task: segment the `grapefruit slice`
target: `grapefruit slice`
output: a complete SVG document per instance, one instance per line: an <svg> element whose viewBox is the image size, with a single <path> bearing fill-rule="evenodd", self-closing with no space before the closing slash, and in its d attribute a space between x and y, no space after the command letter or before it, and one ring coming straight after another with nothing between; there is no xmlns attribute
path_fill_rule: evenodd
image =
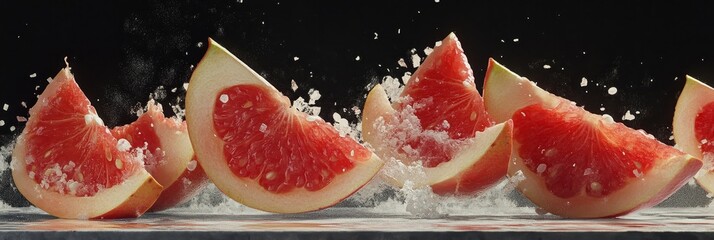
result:
<svg viewBox="0 0 714 240"><path fill-rule="evenodd" d="M125 145L112 136L107 128L75 81L68 67L60 71L39 97L37 102L30 110L30 117L24 130L18 139L13 154L12 165L12 173L14 181L21 194L37 207L52 215L62 218L105 218L138 217L151 207L161 192L162 188L143 167L142 163L130 153Z"/></svg>
<svg viewBox="0 0 714 240"><path fill-rule="evenodd" d="M362 133L365 141L372 145L382 158L394 158L407 164L416 164L420 161L425 173L426 178L418 179L413 176L385 173L388 180L400 188L408 180L419 186L430 185L436 194L471 194L485 189L505 177L511 145L511 130L512 126L510 122L494 126L483 104L483 100L475 87L473 73L459 42L455 34L451 33L428 56L408 81L399 99L392 106L383 88L379 84L371 90L366 100L363 115Z"/></svg>
<svg viewBox="0 0 714 240"><path fill-rule="evenodd" d="M698 158L703 160L705 165L695 177L696 180L701 187L710 193L714 193L714 154L714 117L714 89L702 82L690 76L686 76L686 82L677 102L674 115L673 124L673 133L676 144L684 151Z"/></svg>
<svg viewBox="0 0 714 240"><path fill-rule="evenodd" d="M247 206L268 212L291 213L312 211L332 206L356 191L370 180L379 170L384 163L367 149L349 137L341 137L335 129L318 117L309 116L290 107L289 100L250 68L210 38L209 46L205 55L193 73L187 93L186 104L188 131L198 159L208 176L220 190L235 200Z"/></svg>
<svg viewBox="0 0 714 240"><path fill-rule="evenodd" d="M200 166L195 159L194 152L189 138L185 121L175 118L168 118L164 117L162 105L151 100L146 105L145 112L140 115L137 120L130 124L113 128L111 132L114 138L127 140L134 151L140 151L144 158L145 169L165 188L158 199L148 211L161 211L186 202L194 196L208 183L208 179Z"/></svg>
<svg viewBox="0 0 714 240"><path fill-rule="evenodd" d="M702 165L701 161L660 142L651 136L613 121L611 117L592 114L568 100L549 93L538 87L532 82L517 75L491 59L488 67L484 90L484 99L487 111L493 114L495 121L503 121L511 117L514 125L512 160L508 167L508 177L517 183L517 189L538 206L551 213L565 217L584 218L614 217L657 204L664 200L691 178Z"/></svg>

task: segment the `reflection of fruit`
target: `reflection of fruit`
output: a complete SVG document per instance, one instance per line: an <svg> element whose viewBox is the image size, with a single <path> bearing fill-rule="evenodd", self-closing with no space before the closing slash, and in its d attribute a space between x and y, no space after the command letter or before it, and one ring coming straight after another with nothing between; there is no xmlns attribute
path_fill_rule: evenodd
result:
<svg viewBox="0 0 714 240"><path fill-rule="evenodd" d="M75 81L68 68L64 68L54 79L39 97L37 103L30 110L30 118L14 149L12 165L13 177L19 191L32 203L39 208L55 216L65 218L103 218L136 217L144 213L157 200L162 188L150 175L139 161L127 151L128 147L113 137Z"/></svg>
<svg viewBox="0 0 714 240"><path fill-rule="evenodd" d="M194 152L191 145L185 123L176 118L165 118L161 105L151 100L147 105L146 111L134 123L112 129L112 134L118 139L125 139L130 143L132 148L142 152L145 157L144 164L147 171L165 188L161 195L149 211L161 211L185 202L195 195L207 184L208 180L203 170L194 158Z"/></svg>
<svg viewBox="0 0 714 240"><path fill-rule="evenodd" d="M473 74L456 36L452 33L443 40L424 61L407 83L399 101L392 108L383 88L379 84L371 90L366 101L363 113L363 137L384 158L393 157L407 163L421 161L426 175L426 180L416 179L412 176L399 176L385 172L396 185L401 186L408 180L420 185L431 185L434 192L441 194L467 194L482 190L502 179L506 172L511 144L511 122L495 127L484 109L483 101L475 86Z"/></svg>
<svg viewBox="0 0 714 240"><path fill-rule="evenodd" d="M199 161L209 177L219 189L235 200L247 206L270 212L305 212L329 207L350 195L364 185L378 172L383 162L368 150L349 137L341 137L335 129L318 117L310 116L291 108L288 99L280 94L275 88L216 42L210 40L208 50L192 75L186 99L186 109L189 134Z"/></svg>
<svg viewBox="0 0 714 240"><path fill-rule="evenodd" d="M712 169L714 159L712 155L714 152L714 89L707 85L689 76L686 76L686 83L679 97L675 110L673 122L673 133L675 141L679 147L689 154L704 160L706 167L695 177L700 186L709 192L714 194L714 169Z"/></svg>
<svg viewBox="0 0 714 240"><path fill-rule="evenodd" d="M503 121L509 115L514 123L512 162L509 166L508 175L511 180L518 182L517 188L534 203L549 212L566 217L589 218L618 216L659 203L683 185L702 165L701 161L662 143L639 131L631 129L620 123L615 123L611 118L590 113L568 101L542 90L532 82L513 73L491 59L485 82L484 102L489 113L494 112L495 121Z"/></svg>

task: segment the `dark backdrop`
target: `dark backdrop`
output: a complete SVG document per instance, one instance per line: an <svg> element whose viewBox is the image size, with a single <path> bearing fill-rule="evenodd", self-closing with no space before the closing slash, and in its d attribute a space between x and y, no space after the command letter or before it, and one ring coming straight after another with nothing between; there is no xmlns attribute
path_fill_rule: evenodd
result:
<svg viewBox="0 0 714 240"><path fill-rule="evenodd" d="M5 123L0 129L4 145L23 128L15 116L28 116L22 102L31 107L47 82L62 66L66 55L79 83L108 125L126 124L134 119L129 110L138 103L145 102L158 86L164 86L168 94L163 103L174 103L184 94L181 85L189 80L192 65L197 63L205 50L207 37L214 38L262 75L292 99L306 97L308 88L317 88L321 93L322 117L330 121L332 112L339 112L353 122L358 118L342 110L361 105L368 83L376 82L386 75L400 76L413 68L399 68L398 58L410 59L412 48L423 56L423 49L454 31L459 37L476 76L476 81L480 91L488 57L493 57L514 71L535 81L545 89L573 100L595 113L608 113L618 121L627 110L640 112L633 121L625 121L626 125L648 131L662 141L671 144L671 120L676 99L684 83L684 75L689 74L709 83L714 83L714 2L672 1L667 4L639 1L553 3L497 1L262 1L255 0L220 1L5 1L0 16L1 60L0 105L8 103L9 111L0 111L0 117ZM290 91L290 82L293 78L300 87L297 92ZM617 95L607 95L607 88L617 86ZM591 82L585 87L579 86L583 76Z"/></svg>

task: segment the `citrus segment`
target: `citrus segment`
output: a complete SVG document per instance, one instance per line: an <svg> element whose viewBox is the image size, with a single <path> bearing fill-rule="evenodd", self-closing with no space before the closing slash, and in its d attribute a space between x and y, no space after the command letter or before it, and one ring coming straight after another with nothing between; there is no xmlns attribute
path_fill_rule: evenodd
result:
<svg viewBox="0 0 714 240"><path fill-rule="evenodd" d="M287 213L313 211L334 205L354 192L369 181L379 170L384 162L348 136L343 137L327 123L315 116L310 116L290 108L288 100L271 85L242 62L214 41L209 39L209 48L192 75L187 95L186 108L189 134L199 161L209 177L219 189L235 200L247 206L266 211Z"/></svg>
<svg viewBox="0 0 714 240"><path fill-rule="evenodd" d="M673 122L673 134L676 144L686 152L703 160L705 165L695 177L699 185L710 193L714 193L714 156L711 155L714 151L714 89L702 82L690 76L686 76L686 82L676 104Z"/></svg>
<svg viewBox="0 0 714 240"><path fill-rule="evenodd" d="M488 111L498 112L497 121L510 114L514 125L512 160L508 167L508 175L511 181L517 182L517 189L537 205L551 213L566 217L589 218L618 216L659 203L678 189L702 166L701 161L662 143L643 132L631 129L620 123L615 123L610 117L594 115L566 100L540 89L533 83L517 75L491 59L485 82L485 102ZM503 93L519 95L509 97Z"/></svg>
<svg viewBox="0 0 714 240"><path fill-rule="evenodd" d="M146 211L156 199L162 187L145 171L141 162L130 153L126 145L113 137L75 81L67 67L59 73L38 98L38 102L30 110L30 118L13 151L13 178L21 193L36 206L55 216L68 218L135 217Z"/></svg>
<svg viewBox="0 0 714 240"><path fill-rule="evenodd" d="M442 194L470 194L484 189L500 180L505 174L510 151L511 123L506 123L496 127L485 110L483 101L475 86L473 73L459 42L455 34L451 33L428 56L408 81L399 99L392 106L382 86L376 85L368 95L363 112L363 136L366 142L370 143L383 158L394 158L407 164L420 162L426 175L425 180L419 180L412 176L400 176L385 172L395 185L402 186L405 181L415 182L420 185L431 185L433 191Z"/></svg>
<svg viewBox="0 0 714 240"><path fill-rule="evenodd" d="M145 112L141 113L137 120L127 125L116 127L111 130L112 135L121 141L126 141L130 144L133 151L140 151L143 156L145 168L165 189L150 211L160 211L178 205L187 201L196 194L201 188L207 184L208 180L199 164L195 160L194 154L187 131L186 123L176 118L166 118L163 113L162 105L151 99L146 106Z"/></svg>

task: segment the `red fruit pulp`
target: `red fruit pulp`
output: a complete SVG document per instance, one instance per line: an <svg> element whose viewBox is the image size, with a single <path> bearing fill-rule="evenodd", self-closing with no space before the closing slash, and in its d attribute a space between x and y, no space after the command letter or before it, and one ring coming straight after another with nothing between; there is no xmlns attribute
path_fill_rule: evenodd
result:
<svg viewBox="0 0 714 240"><path fill-rule="evenodd" d="M44 188L53 190L60 193L67 193L78 196L92 196L102 189L111 187L121 182L132 173L141 168L140 164L128 151L119 151L117 147L117 140L111 135L75 81L68 81L57 89L56 96L38 104L42 105L40 112L31 110L32 120L28 123L26 137L29 154L26 168L31 177Z"/></svg>
<svg viewBox="0 0 714 240"><path fill-rule="evenodd" d="M418 118L423 131L445 131L451 140L461 140L474 137L476 132L481 131L494 124L485 110L483 100L475 86L473 73L460 44L455 35L451 34L427 57L407 83L401 95L407 97L406 101L396 106L396 111L403 111L407 104L414 109L414 115ZM453 158L457 150L440 141L433 138L427 134L410 139L406 143L412 149L416 149L425 167L434 167ZM403 153L402 147L397 149Z"/></svg>
<svg viewBox="0 0 714 240"><path fill-rule="evenodd" d="M701 148L702 152L706 153L710 153L714 152L714 103L709 103L703 107L697 115L695 119L695 125L694 129L697 140L701 143Z"/></svg>
<svg viewBox="0 0 714 240"><path fill-rule="evenodd" d="M587 195L594 197L605 196L625 186L630 179L639 178L651 169L656 159L667 159L682 153L651 138L643 137L641 132L628 128L620 123L606 122L601 116L589 114L582 108L564 102L552 110L546 109L540 104L531 105L518 110L512 117L515 126L514 140L520 144L519 155L530 170L543 176L547 188L555 195L561 198L567 198L577 195L585 188Z"/></svg>
<svg viewBox="0 0 714 240"><path fill-rule="evenodd" d="M296 188L304 188L311 191L317 191L328 185L335 175L343 173L353 168L357 159L370 159L371 152L348 137L340 137L334 128L319 118L314 119L301 112L290 109L288 101L279 101L283 96L274 96L265 88L253 85L237 85L222 90L215 100L214 127L218 136L225 142L224 154L230 168L238 177L256 179L263 188L271 192L284 193Z"/></svg>

